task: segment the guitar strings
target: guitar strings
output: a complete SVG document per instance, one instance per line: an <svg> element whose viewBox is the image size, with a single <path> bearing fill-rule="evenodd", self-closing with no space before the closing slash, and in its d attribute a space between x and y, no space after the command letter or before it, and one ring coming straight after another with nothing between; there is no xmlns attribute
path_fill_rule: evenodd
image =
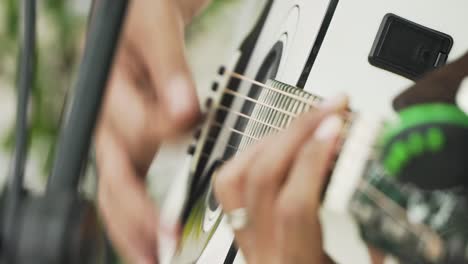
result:
<svg viewBox="0 0 468 264"><path fill-rule="evenodd" d="M318 100L321 101L324 99L318 96L312 95L311 99L313 100L313 101L307 100L309 99L304 99L303 97L288 93L288 92L272 87L257 81L235 72L230 71L226 71L231 77L244 81L245 81L263 88L276 92L285 96L296 100L312 107L317 107L317 105L311 103Z"/></svg>
<svg viewBox="0 0 468 264"><path fill-rule="evenodd" d="M307 99L273 87L267 85L232 71L225 71L230 77L235 78L280 94L284 96L295 100L303 104L312 108L318 108L323 101L324 98L310 94L311 98ZM227 94L234 97L241 98L245 100L274 111L274 112L270 114L282 114L294 118L300 115L302 113L296 113L285 110L282 109L242 94L231 88L225 86L225 90L223 91L223 95ZM269 123L262 122L259 120L255 120L252 117L240 112L236 112L237 115L247 119L255 122L260 123L264 126L270 127L275 125ZM352 119L352 112L348 112L349 116L345 115L345 119ZM248 137L252 137L252 135L244 134ZM226 109L230 109L227 106L222 106ZM276 130L281 130L281 129L275 126Z"/></svg>
<svg viewBox="0 0 468 264"><path fill-rule="evenodd" d="M237 73L226 71L231 77L250 83L280 94L282 95L301 102L307 106L314 108L318 107L317 100L320 104L323 100L321 97L310 94L311 98L307 99L278 89L259 82ZM236 98L240 98L270 110L274 110L272 114L279 114L286 115L289 119L285 122L288 124L302 113L298 113L290 112L242 94L231 88L226 87L222 94L223 95L228 94ZM248 115L248 114L233 110L222 104L213 110L219 110L236 115L240 118L244 118L250 122L251 121L273 130L276 132L284 130L286 128L281 128L269 122L265 122ZM236 134L241 135L241 140L247 138L249 142L246 146L250 145L261 139L253 135L246 133L234 127L229 127L219 122L213 121L213 126L220 128L225 128ZM353 115L348 115L346 121L346 128L342 129L342 139L346 136L347 127L351 122L353 118ZM230 147L237 151L238 149L233 146ZM269 133L273 131L263 131ZM305 112L312 110L308 109Z"/></svg>
<svg viewBox="0 0 468 264"><path fill-rule="evenodd" d="M231 72L231 77L240 79L250 83L270 90L279 93L295 100L300 101L306 105L312 108L316 108L318 106L315 102L320 101L323 99L317 96L311 95L312 100L305 100L304 98L296 96L273 87L268 86L239 74ZM302 113L289 112L280 108L273 106L242 94L233 89L226 87L222 95L228 94L234 97L241 98L245 100L256 104L266 108L275 111L270 114L276 114L280 113L288 117L294 119ZM266 123L262 121L252 117L247 114L237 111L233 110L228 107L224 105L220 105L213 110L219 110L239 116L239 118L244 118L249 121L252 121L270 129L274 129L276 133L285 129L281 128L270 123ZM254 143L261 139L253 135L248 134L233 127L228 127L218 122L214 121L213 126L220 128L225 128L236 134L240 135L249 139ZM233 146L229 146L237 151L238 149ZM288 120L288 122L292 120Z"/></svg>
<svg viewBox="0 0 468 264"><path fill-rule="evenodd" d="M236 116L242 117L249 120L253 121L262 125L276 130L279 131L283 130L283 128L278 127L272 124L269 124L255 118L252 118L252 117L248 115L231 109L223 105L221 105L217 107L217 109L233 114L238 115Z"/></svg>
<svg viewBox="0 0 468 264"><path fill-rule="evenodd" d="M358 187L359 191L365 194L374 202L382 208L389 216L394 216L393 212L397 211L396 212L400 217L392 217L394 220L404 227L407 231L411 232L419 237L421 236L425 238L427 237L422 234L424 232L430 233L434 237L440 240L442 240L439 234L433 232L431 228L427 224L423 223L416 225L412 226L410 222L408 221L406 216L407 214L406 209L404 208L393 200L388 198L388 196L380 190L376 188L371 184L367 181L361 180L361 181Z"/></svg>
<svg viewBox="0 0 468 264"><path fill-rule="evenodd" d="M287 117L288 123L292 120L298 117L301 113L290 112L269 104L247 96L241 94L227 87L223 94L227 94L235 98L239 98L244 99L244 102L247 101L255 104L255 106L260 107L261 111L267 110L272 112L269 114L278 116L283 120ZM269 120L265 122L254 118L250 115L238 111L230 110L230 108L224 105L218 106L223 110L229 110L233 113L237 115L250 121L251 120L257 123L261 124L265 127L269 127L279 131L283 129L273 124L274 120L269 119ZM309 106L311 105L306 105Z"/></svg>
<svg viewBox="0 0 468 264"><path fill-rule="evenodd" d="M278 108L274 106L269 105L265 103L250 97L242 94L232 89L228 88L227 87L224 93L224 94L228 94L239 98L245 99L245 100L271 109L281 113L287 115L291 117L297 117L297 114L292 112L289 112L285 110Z"/></svg>
<svg viewBox="0 0 468 264"><path fill-rule="evenodd" d="M230 130L230 131L243 136L247 137L256 141L260 140L260 139L253 136L245 133L233 127L227 127L223 125L223 124L216 121L213 121L212 127L213 126L221 128L226 128Z"/></svg>
<svg viewBox="0 0 468 264"><path fill-rule="evenodd" d="M380 205L384 210L387 209L387 212L391 212L388 207L390 207L397 210L400 215L404 216L406 210L401 206L392 202L383 192L375 188L365 181L361 181L360 188L363 192L370 196L374 202ZM230 76L272 91L293 99L313 108L320 106L314 102L322 103L323 99L317 96L311 95L312 100L303 98L264 84L234 72L229 72ZM232 89L227 87L223 94L229 94L233 96L238 97L270 109L293 118L298 116L300 114L286 111L271 105L269 105L253 98L243 95ZM264 126L267 126L278 131L284 130L277 127L272 127L272 124L268 124L251 117L246 114L234 111L225 106L223 106L217 110L225 110L252 121L257 122ZM256 142L261 139L254 137L234 128L228 128L233 132L249 138ZM403 216L398 222L411 232L416 233L416 231L409 227L409 224ZM226 146L234 150L234 156L235 156L245 150L245 148L241 149L234 146L226 142L225 141ZM427 225L423 224L419 226L426 231L439 238L439 236L433 232ZM226 128L220 123L215 123L214 125L222 128ZM353 112L348 112L350 119L347 121L351 120L354 114ZM210 154L205 153L201 153L202 156L210 157ZM210 140L221 141L216 138L209 138ZM371 190L371 192L364 191L362 188L366 188L367 190ZM223 163L229 161L220 159ZM335 161L331 166L335 166L337 161ZM245 146L247 147L251 144Z"/></svg>
<svg viewBox="0 0 468 264"><path fill-rule="evenodd" d="M285 129L277 126L271 123L262 121L256 118L252 117L247 114L234 110L233 110L228 107L224 105L219 105L219 106L213 109L213 110L217 110L232 114L245 119L256 123L271 130L276 130L272 132L277 132L282 131ZM261 139L257 137L239 130L234 127L229 127L224 125L224 124L214 121L213 121L215 126L228 129L235 133L248 138L256 140L260 140ZM346 123L350 123L352 119L348 119ZM292 119L288 119L287 121L289 122L294 120L294 118ZM268 107L272 110L274 110L274 108ZM272 131L267 131L270 132Z"/></svg>
<svg viewBox="0 0 468 264"><path fill-rule="evenodd" d="M230 71L226 71L230 77L241 80L241 81L245 81L251 84L264 88L295 100L313 108L318 108L326 100L322 97L306 92L311 97L305 100L303 97L296 95L290 93L268 85L262 83L250 78L238 73ZM229 94L236 95L245 99L252 102L260 104L265 104L255 99L239 93L234 89L225 86L224 94ZM297 116L297 114L293 112L290 112L277 108L275 109L283 112L288 115ZM352 115L356 114L349 109L348 110L347 114ZM265 106L269 107L273 107L266 104ZM302 89L299 90L303 91Z"/></svg>

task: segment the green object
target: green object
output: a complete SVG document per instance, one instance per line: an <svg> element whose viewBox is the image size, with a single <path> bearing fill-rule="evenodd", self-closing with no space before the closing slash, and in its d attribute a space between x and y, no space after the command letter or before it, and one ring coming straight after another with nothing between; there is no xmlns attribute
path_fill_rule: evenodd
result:
<svg viewBox="0 0 468 264"><path fill-rule="evenodd" d="M438 152L438 151L442 150L444 144L445 138L443 133L440 128L433 127L428 130L426 136L427 143L428 149L434 152Z"/></svg>
<svg viewBox="0 0 468 264"><path fill-rule="evenodd" d="M406 143L407 142L397 141L392 145L389 153L385 161L385 165L387 169L392 175L396 175L401 169L404 165L409 159L409 155L408 150Z"/></svg>
<svg viewBox="0 0 468 264"><path fill-rule="evenodd" d="M400 122L396 125L390 128L386 134L385 138L387 142L395 136L408 129L419 125L439 123L451 124L466 127L468 127L468 116L456 106L451 104L435 103L431 104L421 104L404 110L399 113Z"/></svg>
<svg viewBox="0 0 468 264"><path fill-rule="evenodd" d="M419 155L423 153L424 149L424 139L420 132L414 132L409 135L407 145L408 143L408 150L411 154L412 155Z"/></svg>
<svg viewBox="0 0 468 264"><path fill-rule="evenodd" d="M406 165L415 157L420 156L428 152L436 153L443 150L446 142L446 137L441 125L451 125L468 128L468 116L455 105L436 103L438 104L427 104L415 106L402 111L399 114L400 119L397 124L389 127L385 135L384 140L385 145L389 144L387 153L383 159L385 167L390 175L397 176ZM404 133L408 133L406 137L397 138Z"/></svg>

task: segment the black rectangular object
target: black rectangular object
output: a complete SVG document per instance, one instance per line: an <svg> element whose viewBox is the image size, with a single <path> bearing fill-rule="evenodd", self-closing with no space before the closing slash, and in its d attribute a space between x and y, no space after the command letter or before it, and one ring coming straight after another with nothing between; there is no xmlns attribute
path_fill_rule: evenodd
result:
<svg viewBox="0 0 468 264"><path fill-rule="evenodd" d="M386 14L383 20L369 56L369 62L373 65L413 80L420 78L425 73L445 64L449 53L453 45L453 41L452 37L444 33L428 28L392 14Z"/></svg>

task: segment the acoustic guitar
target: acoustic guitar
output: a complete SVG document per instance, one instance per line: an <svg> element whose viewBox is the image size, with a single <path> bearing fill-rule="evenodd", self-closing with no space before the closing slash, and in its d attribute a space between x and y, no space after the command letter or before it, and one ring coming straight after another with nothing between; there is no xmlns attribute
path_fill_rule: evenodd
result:
<svg viewBox="0 0 468 264"><path fill-rule="evenodd" d="M324 80L316 75L322 71L330 70L328 56L333 45L336 49L336 55L343 65L336 65L336 72L340 72L340 67L352 65L357 55L356 69L348 68L346 74L337 74L331 84L338 82L354 73L360 79L354 83L352 77L345 81L347 87L375 86L375 90L367 90L358 103L359 113L350 111L345 117L346 125L342 132L342 142L323 201L323 208L334 215L351 219L359 233L359 238L408 263L468 263L468 229L461 224L468 216L464 185L464 172L468 170L462 155L468 146L468 117L449 100L427 100L422 104L415 104L402 110L394 121L386 122L381 116L389 110L392 97L421 76L444 65L447 60L461 53L460 46L453 45L464 41L468 49L468 39L460 34L461 30L447 34L413 22L381 9L374 16L378 21L364 39L348 40L354 44L332 42L336 36L333 30L343 24L343 17L338 14L351 5L359 5L344 0L272 1L266 3L257 23L231 60L220 67L211 87L212 95L204 104L207 114L205 122L194 134L194 144L189 147L186 164L190 170L178 177L162 211L162 217L169 221L181 220L183 224L181 244L160 243L161 263L243 263L242 254L237 250L232 231L226 223L221 207L213 195L212 176L218 167L267 135L283 130L301 113L313 110L323 99L315 94L328 95L338 88L319 90L313 86ZM390 40L392 29L404 23L403 34L433 34L439 45L421 51L419 55L425 58L423 62L417 61L412 69L400 68L389 58L382 54ZM454 92L457 88L464 74L448 76ZM355 13L357 26L349 21L349 31L359 31L359 14ZM354 50L346 48L367 40L366 47ZM365 67L376 74L372 76L361 75L359 69ZM364 94L359 88L348 88L351 96ZM413 7L405 1L397 1L402 11L404 6ZM382 4L386 1L365 1L370 5ZM438 78L429 76L429 82ZM402 43L408 47L416 44ZM360 32L353 35L359 39ZM460 7L451 7L452 12ZM338 19L341 25L333 24ZM351 55L341 57L344 52ZM410 33L415 28L420 31Z"/></svg>

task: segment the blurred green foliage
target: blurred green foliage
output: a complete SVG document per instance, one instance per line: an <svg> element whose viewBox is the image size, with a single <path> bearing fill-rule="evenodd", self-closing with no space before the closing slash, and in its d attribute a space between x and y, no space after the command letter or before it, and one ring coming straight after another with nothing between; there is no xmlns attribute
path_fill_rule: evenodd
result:
<svg viewBox="0 0 468 264"><path fill-rule="evenodd" d="M86 28L87 14L78 14L72 4L73 0L42 0L38 2L37 18L37 48L36 77L31 100L31 135L32 149L36 149L41 153L48 153L40 159L44 160L43 168L45 172L49 169L57 135L66 94L70 85L77 62L81 40ZM9 83L11 87L16 88L16 78L17 60L19 49L19 37L21 0L5 0L0 2L0 25L4 25L0 33L0 79ZM214 0L202 17L216 13L221 6L235 0ZM12 128L7 137L0 140L0 144L10 150L14 147L14 128ZM196 19L187 32L187 40L192 35L197 34L201 27L200 23L204 19Z"/></svg>
<svg viewBox="0 0 468 264"><path fill-rule="evenodd" d="M50 167L50 160L58 130L65 97L71 82L78 57L80 40L83 34L86 24L86 14L78 14L74 11L70 1L60 0L37 1L37 57L35 73L36 77L32 93L31 108L31 120L30 127L32 148L40 148L40 153L49 153L43 165L44 171ZM11 87L16 87L16 75L19 40L20 13L21 1L17 0L7 0L0 3L0 12L4 12L1 17L5 21L0 21L5 27L0 34L0 78L11 84ZM2 139L5 147L11 149L14 144L14 132L13 127L6 139Z"/></svg>

